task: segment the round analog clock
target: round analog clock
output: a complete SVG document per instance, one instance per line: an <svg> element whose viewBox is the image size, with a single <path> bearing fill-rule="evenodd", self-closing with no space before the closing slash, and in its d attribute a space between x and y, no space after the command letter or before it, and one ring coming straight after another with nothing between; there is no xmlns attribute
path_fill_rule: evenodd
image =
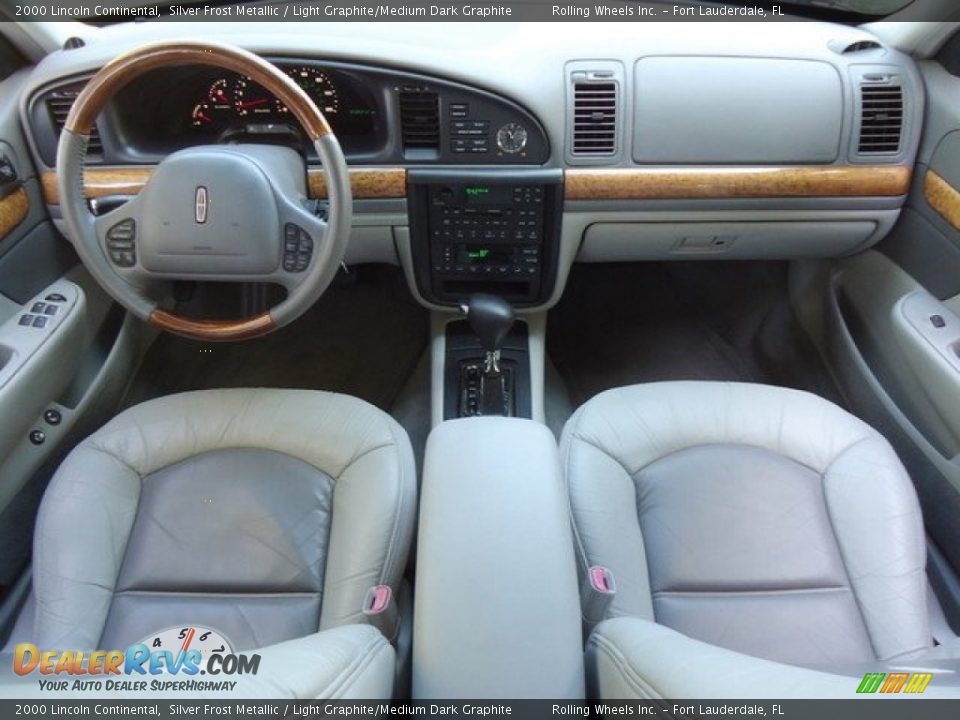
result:
<svg viewBox="0 0 960 720"><path fill-rule="evenodd" d="M496 139L497 145L501 151L511 154L518 153L525 149L528 139L528 134L526 129L521 125L517 123L507 123L500 128L496 135Z"/></svg>

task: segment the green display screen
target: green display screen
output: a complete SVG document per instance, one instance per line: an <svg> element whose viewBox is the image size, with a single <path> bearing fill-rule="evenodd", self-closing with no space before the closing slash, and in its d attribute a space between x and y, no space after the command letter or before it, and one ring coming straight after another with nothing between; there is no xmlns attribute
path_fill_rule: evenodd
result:
<svg viewBox="0 0 960 720"><path fill-rule="evenodd" d="M471 250L467 252L468 257L472 259L486 259L490 254L490 248L480 248Z"/></svg>
<svg viewBox="0 0 960 720"><path fill-rule="evenodd" d="M478 197L487 194L491 191L489 187L481 186L469 186L465 188L465 192L468 197Z"/></svg>

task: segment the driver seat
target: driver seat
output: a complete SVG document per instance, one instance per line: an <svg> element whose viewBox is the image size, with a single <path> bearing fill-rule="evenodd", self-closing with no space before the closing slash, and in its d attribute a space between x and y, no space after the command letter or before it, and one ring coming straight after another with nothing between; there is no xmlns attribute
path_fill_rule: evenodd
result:
<svg viewBox="0 0 960 720"><path fill-rule="evenodd" d="M395 597L406 563L415 517L416 485L413 455L405 431L389 416L360 399L326 392L270 389L229 389L178 394L147 402L122 413L74 449L57 471L42 502L35 534L33 596L15 634L43 649L124 649L170 627L212 627L230 641L234 652L257 650L262 659L258 676L245 678L244 695L301 697L392 697L395 650L363 613L365 598L373 586L390 585Z"/></svg>

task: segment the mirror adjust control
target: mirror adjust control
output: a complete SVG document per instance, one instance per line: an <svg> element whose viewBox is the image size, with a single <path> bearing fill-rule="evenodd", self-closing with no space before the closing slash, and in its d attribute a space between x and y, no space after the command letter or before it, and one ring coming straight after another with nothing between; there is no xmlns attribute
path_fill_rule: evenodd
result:
<svg viewBox="0 0 960 720"><path fill-rule="evenodd" d="M283 269L287 272L302 272L306 270L312 258L313 246L313 241L307 232L294 223L287 223L284 230L283 263Z"/></svg>
<svg viewBox="0 0 960 720"><path fill-rule="evenodd" d="M128 219L115 224L107 231L106 240L109 256L113 263L120 267L132 267L136 264L135 243L136 231L134 219Z"/></svg>
<svg viewBox="0 0 960 720"><path fill-rule="evenodd" d="M50 302L61 303L66 302L67 298L63 295L59 293L53 293L48 295L44 299L45 301Z"/></svg>

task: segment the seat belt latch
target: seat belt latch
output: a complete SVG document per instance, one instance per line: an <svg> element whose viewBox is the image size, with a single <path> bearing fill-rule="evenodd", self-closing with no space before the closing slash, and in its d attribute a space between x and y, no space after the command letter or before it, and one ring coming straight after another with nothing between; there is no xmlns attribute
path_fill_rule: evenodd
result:
<svg viewBox="0 0 960 720"><path fill-rule="evenodd" d="M388 585L377 585L368 590L363 603L363 614L366 618L368 623L378 628L388 640L393 641L397 632L398 622L398 612L396 604L392 602L392 588Z"/></svg>
<svg viewBox="0 0 960 720"><path fill-rule="evenodd" d="M581 603L584 620L590 625L594 625L602 621L607 615L608 610L616 595L616 584L612 572L604 566L596 565L588 568L581 592Z"/></svg>

